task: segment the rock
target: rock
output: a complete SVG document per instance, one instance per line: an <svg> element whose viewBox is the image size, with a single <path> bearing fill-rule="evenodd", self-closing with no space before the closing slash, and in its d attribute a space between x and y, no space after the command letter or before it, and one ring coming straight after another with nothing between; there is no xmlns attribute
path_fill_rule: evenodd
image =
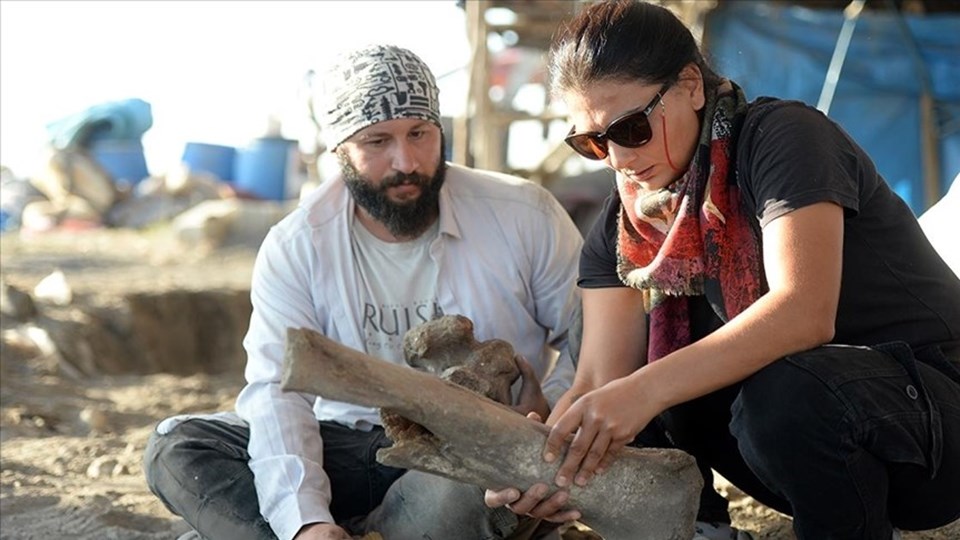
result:
<svg viewBox="0 0 960 540"><path fill-rule="evenodd" d="M63 306L69 305L73 299L73 293L72 289L69 285L63 272L58 269L41 280L35 287L33 293L36 298L50 302L56 305Z"/></svg>
<svg viewBox="0 0 960 540"><path fill-rule="evenodd" d="M116 459L110 456L101 456L96 458L91 462L86 471L86 475L90 478L95 479L111 476L118 465L118 463Z"/></svg>
<svg viewBox="0 0 960 540"><path fill-rule="evenodd" d="M286 215L293 207L287 204L270 201L256 201L236 199L205 200L174 218L172 224L179 241L189 248L199 247L212 248L233 245L258 246L266 235L270 228Z"/></svg>
<svg viewBox="0 0 960 540"><path fill-rule="evenodd" d="M86 407L80 412L79 416L80 420L88 427L91 432L100 433L109 431L110 425L108 413L100 409L91 407Z"/></svg>
<svg viewBox="0 0 960 540"><path fill-rule="evenodd" d="M66 208L75 204L66 202L72 196L82 200L93 215L98 217L108 210L116 201L118 193L115 185L107 173L88 154L70 150L59 151L51 149L47 157L46 167L32 176L30 180L34 187L48 198L56 208Z"/></svg>
<svg viewBox="0 0 960 540"><path fill-rule="evenodd" d="M13 286L0 281L0 311L4 315L21 322L26 321L37 315L37 310L32 298L29 294L22 291Z"/></svg>

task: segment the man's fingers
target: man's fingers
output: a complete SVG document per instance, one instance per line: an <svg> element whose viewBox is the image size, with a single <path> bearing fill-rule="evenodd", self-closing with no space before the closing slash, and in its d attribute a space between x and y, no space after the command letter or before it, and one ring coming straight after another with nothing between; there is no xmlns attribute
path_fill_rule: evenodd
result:
<svg viewBox="0 0 960 540"><path fill-rule="evenodd" d="M514 488L507 488L503 490L486 490L484 496L484 503L491 508L506 506L515 513L521 515L527 515L559 523L578 519L582 516L579 511L575 509L565 508L569 498L569 492L561 489L545 499L550 490L549 485L542 483L536 483L523 493Z"/></svg>
<svg viewBox="0 0 960 540"><path fill-rule="evenodd" d="M525 515L529 514L543 499L549 491L549 487L543 483L536 483L520 495L507 505L515 513Z"/></svg>
<svg viewBox="0 0 960 540"><path fill-rule="evenodd" d="M538 377L532 366L521 355L515 355L514 359L522 377L522 382L520 391L515 402L511 408L523 414L533 411L537 412L541 421L549 415L550 411L550 406L542 391Z"/></svg>
<svg viewBox="0 0 960 540"><path fill-rule="evenodd" d="M546 516L542 516L541 519L555 523L564 523L577 520L581 518L581 513L577 510L573 509L569 509Z"/></svg>
<svg viewBox="0 0 960 540"><path fill-rule="evenodd" d="M515 355L514 358L516 364L525 383L529 379L536 379L537 377L535 372L530 364L526 360L522 355Z"/></svg>
<svg viewBox="0 0 960 540"><path fill-rule="evenodd" d="M487 507L492 508L498 508L509 504L519 499L521 495L518 489L511 488L500 490L486 490L484 496L484 501Z"/></svg>
<svg viewBox="0 0 960 540"><path fill-rule="evenodd" d="M519 502L509 506L514 512L519 513L522 509L524 514L550 521L561 522L579 518L580 513L574 509L566 508L569 498L569 492L565 490L561 490L557 491L547 498L543 499L544 494L548 491L546 484L538 484L534 486L543 487L542 491L537 492L538 497L532 497L528 500L523 502L522 506L518 506ZM529 502L536 502L531 506Z"/></svg>

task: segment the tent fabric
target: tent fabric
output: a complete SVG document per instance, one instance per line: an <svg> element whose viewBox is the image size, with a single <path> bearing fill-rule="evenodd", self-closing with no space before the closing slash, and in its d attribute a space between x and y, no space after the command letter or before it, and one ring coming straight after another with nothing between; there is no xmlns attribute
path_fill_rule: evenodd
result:
<svg viewBox="0 0 960 540"><path fill-rule="evenodd" d="M151 105L143 100L134 98L97 104L85 110L47 124L46 129L52 145L58 150L86 147L93 141L100 140L140 141L141 137L153 124Z"/></svg>
<svg viewBox="0 0 960 540"><path fill-rule="evenodd" d="M888 183L918 215L947 191L960 168L960 16L951 14L913 15L890 12L863 11L857 21L828 114L867 151ZM816 107L844 19L843 12L761 2L733 0L722 2L707 14L704 26L704 46L718 72L737 81L750 99L765 95L800 100ZM921 96L927 86L934 105L940 171L936 193L927 193L924 177Z"/></svg>
<svg viewBox="0 0 960 540"><path fill-rule="evenodd" d="M943 259L956 275L960 277L960 244L956 240L956 231L960 230L960 174L953 181L951 188L943 197L920 216L918 220L925 234Z"/></svg>

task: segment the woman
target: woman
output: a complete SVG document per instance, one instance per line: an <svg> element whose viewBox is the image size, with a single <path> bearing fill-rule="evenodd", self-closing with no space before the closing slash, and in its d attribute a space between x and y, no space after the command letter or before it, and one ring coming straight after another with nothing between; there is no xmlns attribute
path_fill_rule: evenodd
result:
<svg viewBox="0 0 960 540"><path fill-rule="evenodd" d="M707 476L712 468L762 503L792 516L798 539L889 539L898 529L936 528L960 517L960 282L930 246L909 208L889 188L860 147L824 115L802 103L768 99L747 103L739 86L710 70L688 29L669 11L653 4L620 0L588 4L559 35L551 50L552 91L566 103L573 126L566 142L586 159L601 160L617 172L617 183L582 250L579 284L583 289L584 336L575 383L546 421L552 428L543 453L546 462L562 459L555 482L559 488L586 484L642 432L640 443L664 433L672 443L694 455ZM564 507L564 488L544 500L545 486L538 485L521 495L516 489L487 493L487 502L556 521L579 517L577 510ZM710 490L702 497L699 520L730 522L725 502Z"/></svg>

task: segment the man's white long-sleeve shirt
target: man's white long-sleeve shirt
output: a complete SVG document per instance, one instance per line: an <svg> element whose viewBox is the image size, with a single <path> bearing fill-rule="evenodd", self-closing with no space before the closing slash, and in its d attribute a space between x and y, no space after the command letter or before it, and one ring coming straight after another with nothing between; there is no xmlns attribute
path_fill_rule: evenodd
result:
<svg viewBox="0 0 960 540"><path fill-rule="evenodd" d="M237 399L237 414L250 426L249 465L254 474L261 512L281 540L292 538L304 523L334 521L329 511L331 496L329 480L323 469L323 447L317 420L336 421L362 430L380 422L376 410L279 389L287 328L310 328L357 350L363 350L358 278L348 230L356 207L344 183L338 178L323 183L266 236L255 263L251 292L253 312L244 344L248 356L245 387ZM461 314L473 319L477 340L503 339L530 363L541 378L544 393L551 405L571 385L575 368L566 351L567 334L580 300L575 278L582 237L566 211L547 190L531 182L492 172L478 171L450 164L440 194L439 234L429 251L438 268L437 299L444 315Z"/></svg>

